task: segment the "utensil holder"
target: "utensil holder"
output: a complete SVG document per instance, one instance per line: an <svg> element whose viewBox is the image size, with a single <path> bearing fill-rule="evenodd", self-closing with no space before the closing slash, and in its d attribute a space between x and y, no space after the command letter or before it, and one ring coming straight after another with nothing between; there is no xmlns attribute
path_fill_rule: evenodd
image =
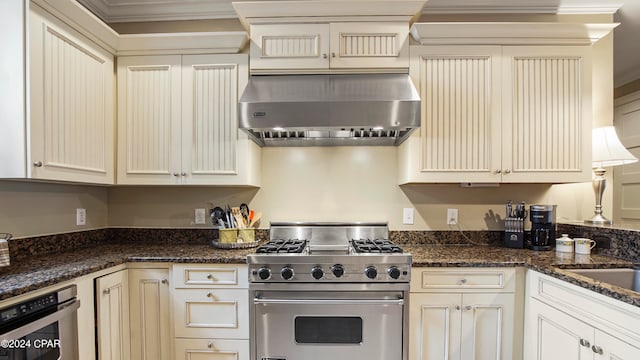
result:
<svg viewBox="0 0 640 360"><path fill-rule="evenodd" d="M253 228L241 228L243 229L238 229L237 243L238 242L248 243L256 241L255 240L255 229Z"/></svg>
<svg viewBox="0 0 640 360"><path fill-rule="evenodd" d="M219 229L219 239L220 243L235 243L237 242L238 234L238 229L234 228L226 228L224 229Z"/></svg>

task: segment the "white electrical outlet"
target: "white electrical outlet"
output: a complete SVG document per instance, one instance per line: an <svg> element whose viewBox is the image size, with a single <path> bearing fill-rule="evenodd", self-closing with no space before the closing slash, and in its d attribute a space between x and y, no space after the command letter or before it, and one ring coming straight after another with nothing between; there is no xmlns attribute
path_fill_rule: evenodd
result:
<svg viewBox="0 0 640 360"><path fill-rule="evenodd" d="M414 208L403 208L403 224L407 224L410 225L414 224Z"/></svg>
<svg viewBox="0 0 640 360"><path fill-rule="evenodd" d="M458 209L447 209L447 224L450 225L457 225L458 223Z"/></svg>
<svg viewBox="0 0 640 360"><path fill-rule="evenodd" d="M86 209L82 208L77 208L76 211L76 225L79 226L86 225Z"/></svg>
<svg viewBox="0 0 640 360"><path fill-rule="evenodd" d="M203 208L196 208L195 211L195 224L206 224L205 215L205 209Z"/></svg>

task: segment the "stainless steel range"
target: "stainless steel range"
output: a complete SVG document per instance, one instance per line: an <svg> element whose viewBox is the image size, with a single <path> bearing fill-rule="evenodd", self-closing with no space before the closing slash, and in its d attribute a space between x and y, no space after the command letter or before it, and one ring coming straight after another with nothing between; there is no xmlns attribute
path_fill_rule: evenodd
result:
<svg viewBox="0 0 640 360"><path fill-rule="evenodd" d="M408 308L411 256L388 240L388 226L384 223L270 223L270 241L248 256L249 274L251 360L351 360L355 359L408 360Z"/></svg>

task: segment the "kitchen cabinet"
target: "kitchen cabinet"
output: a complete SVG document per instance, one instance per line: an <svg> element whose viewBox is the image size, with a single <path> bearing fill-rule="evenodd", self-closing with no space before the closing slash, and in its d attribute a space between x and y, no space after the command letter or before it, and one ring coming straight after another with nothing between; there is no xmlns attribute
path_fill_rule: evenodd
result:
<svg viewBox="0 0 640 360"><path fill-rule="evenodd" d="M98 360L126 360L130 359L130 339L128 269L124 269L95 279L95 290L97 325Z"/></svg>
<svg viewBox="0 0 640 360"><path fill-rule="evenodd" d="M526 306L524 359L540 360L551 359L640 359L640 330L637 325L640 320L640 311L635 307L597 293L539 273L527 271L527 302Z"/></svg>
<svg viewBox="0 0 640 360"><path fill-rule="evenodd" d="M169 269L139 269L128 269L129 275L129 300L131 339L131 358L141 360L172 360L172 342L173 338L171 330L172 320L170 309Z"/></svg>
<svg viewBox="0 0 640 360"><path fill-rule="evenodd" d="M585 46L411 46L411 73L419 88L422 99L422 128L405 146L401 168L401 183L416 182L577 182L590 180L591 116L590 47Z"/></svg>
<svg viewBox="0 0 640 360"><path fill-rule="evenodd" d="M410 46L410 74L419 89L422 99L422 126L399 149L399 184L440 182L461 183L548 183L583 182L591 179L592 75L592 45L612 31L616 24L546 23L527 22L515 23L489 22L481 23L414 23L410 32L419 44Z"/></svg>
<svg viewBox="0 0 640 360"><path fill-rule="evenodd" d="M406 22L338 22L334 23L290 24L252 24L250 28L252 40L250 50L252 72L268 71L273 70L291 72L328 71L335 69L405 69L409 67L408 54L408 38L409 28Z"/></svg>
<svg viewBox="0 0 640 360"><path fill-rule="evenodd" d="M237 100L248 79L248 60L245 54L218 55L180 55L126 56L118 58L118 184L169 185L174 184L209 185L259 185L260 165L260 150L246 135L237 130Z"/></svg>
<svg viewBox="0 0 640 360"><path fill-rule="evenodd" d="M208 264L175 264L172 273L174 330L175 338L175 359L189 359L196 355L204 359L248 359L249 353L248 282L246 265Z"/></svg>
<svg viewBox="0 0 640 360"><path fill-rule="evenodd" d="M471 270L414 268L411 282L409 335L409 358L413 360L444 359L521 359L521 332L517 329L521 328L521 299L516 284L516 279L523 276L514 269L475 269Z"/></svg>
<svg viewBox="0 0 640 360"><path fill-rule="evenodd" d="M632 199L640 199L639 187L640 181L640 163L635 163L622 166L617 166L613 168L613 220L640 219L640 206ZM640 123L640 91L635 92L615 99L614 122L617 132L621 141L628 150L636 157L640 157L640 130L638 126Z"/></svg>
<svg viewBox="0 0 640 360"><path fill-rule="evenodd" d="M9 156L0 173L2 177L104 184L114 184L114 125L115 119L113 55L96 44L83 35L34 4L28 2L28 57L25 76L21 80L28 79L27 105L29 111L23 116L12 116L7 125L7 136L14 138L8 143L13 144L11 149L4 149ZM12 97L24 95L18 87Z"/></svg>

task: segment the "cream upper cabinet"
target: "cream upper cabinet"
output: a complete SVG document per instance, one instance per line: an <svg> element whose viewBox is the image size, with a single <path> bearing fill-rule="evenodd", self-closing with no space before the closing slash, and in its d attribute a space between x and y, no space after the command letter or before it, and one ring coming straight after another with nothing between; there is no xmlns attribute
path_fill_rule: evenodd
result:
<svg viewBox="0 0 640 360"><path fill-rule="evenodd" d="M401 22L387 22L365 23L340 22L336 23L290 24L252 24L250 28L251 32L251 70L255 72L274 70L297 72L348 69L373 69L377 68L394 69L405 69L409 67L408 56L408 24Z"/></svg>
<svg viewBox="0 0 640 360"><path fill-rule="evenodd" d="M423 268L415 268L412 275L409 316L409 359L414 360L424 360L439 359L445 360L490 359L521 359L522 332L518 329L522 326L521 306L517 300L522 292L519 288L518 282L522 283L522 275L514 269L457 269L441 268L437 269Z"/></svg>
<svg viewBox="0 0 640 360"><path fill-rule="evenodd" d="M400 182L572 182L585 181L590 178L591 116L590 47L586 46L415 46L411 48L411 74L419 89L422 99L422 127L400 149Z"/></svg>
<svg viewBox="0 0 640 360"><path fill-rule="evenodd" d="M28 131L29 139L26 177L36 179L108 184L114 184L114 129L115 117L113 56L75 30L33 5L29 14L29 110Z"/></svg>
<svg viewBox="0 0 640 360"><path fill-rule="evenodd" d="M248 79L247 55L191 55L135 56L119 57L118 65L118 184L185 184L208 185L259 185L259 148L237 129L237 100Z"/></svg>

